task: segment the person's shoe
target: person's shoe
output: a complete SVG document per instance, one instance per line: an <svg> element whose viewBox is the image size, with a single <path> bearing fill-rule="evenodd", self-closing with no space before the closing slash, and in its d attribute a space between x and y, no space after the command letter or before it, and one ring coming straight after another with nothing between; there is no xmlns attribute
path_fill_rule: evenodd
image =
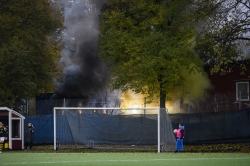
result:
<svg viewBox="0 0 250 166"><path fill-rule="evenodd" d="M1 150L0 153L1 155Z"/></svg>

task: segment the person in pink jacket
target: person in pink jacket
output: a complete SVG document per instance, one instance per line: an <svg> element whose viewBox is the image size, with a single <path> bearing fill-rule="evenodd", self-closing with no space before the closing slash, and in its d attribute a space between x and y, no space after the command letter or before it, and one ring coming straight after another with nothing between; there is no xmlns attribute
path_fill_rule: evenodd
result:
<svg viewBox="0 0 250 166"><path fill-rule="evenodd" d="M179 127L179 128L174 130L174 132L176 135L176 148L175 152L182 152L184 148L183 147L183 141L185 132L184 127L180 122Z"/></svg>

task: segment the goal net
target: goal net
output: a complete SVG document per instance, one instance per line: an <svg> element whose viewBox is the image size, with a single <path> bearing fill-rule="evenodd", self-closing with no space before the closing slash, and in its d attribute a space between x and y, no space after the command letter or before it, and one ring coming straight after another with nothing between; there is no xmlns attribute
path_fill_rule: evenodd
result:
<svg viewBox="0 0 250 166"><path fill-rule="evenodd" d="M171 122L168 114L167 109L151 108L103 108L99 107L95 108L77 107L54 107L54 150L62 148L90 148L110 150L136 150L140 151L147 150L151 150L160 152L173 151L175 150L175 139Z"/></svg>

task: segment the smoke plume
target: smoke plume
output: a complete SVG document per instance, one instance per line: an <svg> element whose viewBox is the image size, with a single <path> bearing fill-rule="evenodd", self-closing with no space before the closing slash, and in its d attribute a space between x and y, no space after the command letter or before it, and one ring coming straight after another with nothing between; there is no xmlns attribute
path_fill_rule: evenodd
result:
<svg viewBox="0 0 250 166"><path fill-rule="evenodd" d="M98 58L98 36L99 32L98 29L100 9L105 0L98 0L86 1L80 0L82 1L76 1L65 6L64 17L64 25L65 29L63 32L63 36L64 48L61 53L60 64L65 66L64 71L64 76L61 80L57 82L57 87L55 90L55 95L51 98L69 98L74 99L79 98L89 98L89 96L95 96L102 93L105 89L106 84L107 80L107 72L105 64Z"/></svg>

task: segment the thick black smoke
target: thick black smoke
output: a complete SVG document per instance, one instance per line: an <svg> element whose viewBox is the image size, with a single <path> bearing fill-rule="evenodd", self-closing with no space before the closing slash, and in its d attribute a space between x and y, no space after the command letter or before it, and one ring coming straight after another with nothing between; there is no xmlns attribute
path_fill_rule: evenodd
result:
<svg viewBox="0 0 250 166"><path fill-rule="evenodd" d="M93 0L89 2L81 0L73 3L69 6L65 8L65 20L64 24L65 30L63 33L63 39L65 46L61 54L61 59L60 63L66 65L64 72L64 78L60 81L57 82L57 86L55 90L55 94L51 99L63 98L70 99L89 98L92 96L101 96L105 93L107 80L108 79L106 66L98 57L98 36L99 32L98 30L100 9L104 3L104 0Z"/></svg>

